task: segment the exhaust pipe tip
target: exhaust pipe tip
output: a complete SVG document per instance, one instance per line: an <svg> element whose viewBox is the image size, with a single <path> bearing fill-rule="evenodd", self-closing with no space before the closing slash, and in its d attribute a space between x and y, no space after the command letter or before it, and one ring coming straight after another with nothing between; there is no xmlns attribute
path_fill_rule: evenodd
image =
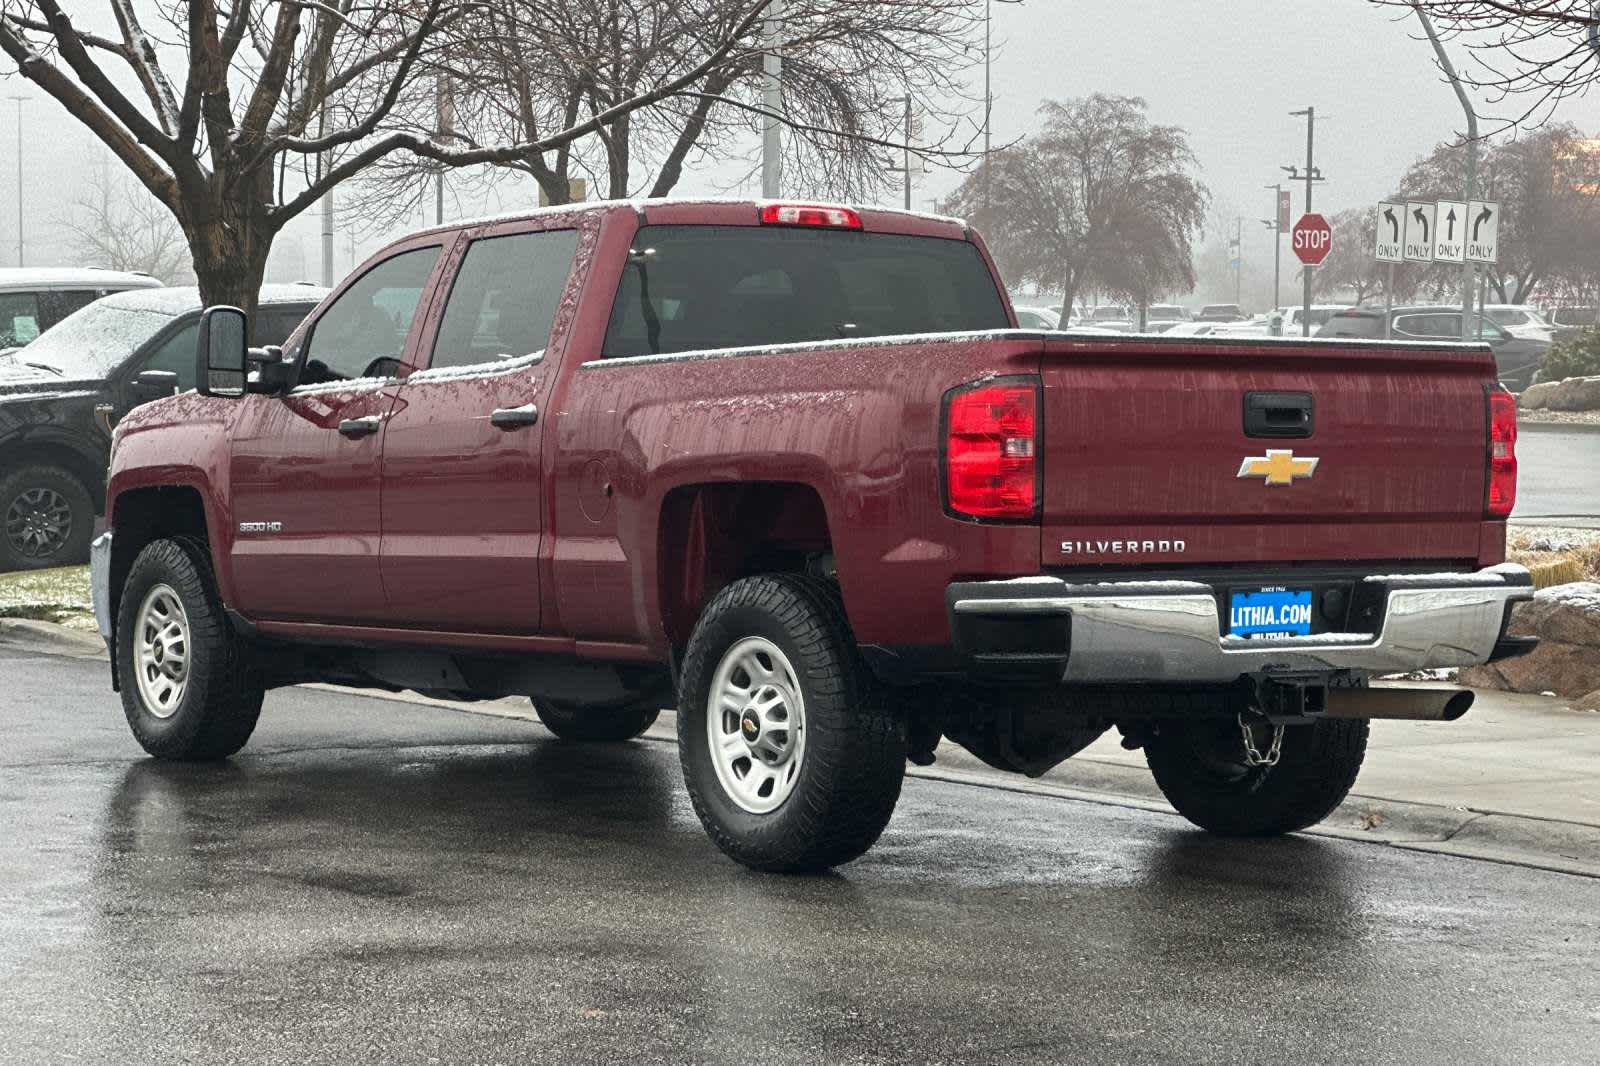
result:
<svg viewBox="0 0 1600 1066"><path fill-rule="evenodd" d="M1376 719L1453 722L1463 717L1475 703L1475 693L1462 688L1397 684L1381 684L1365 689L1331 689L1327 691L1325 717L1338 718Z"/></svg>

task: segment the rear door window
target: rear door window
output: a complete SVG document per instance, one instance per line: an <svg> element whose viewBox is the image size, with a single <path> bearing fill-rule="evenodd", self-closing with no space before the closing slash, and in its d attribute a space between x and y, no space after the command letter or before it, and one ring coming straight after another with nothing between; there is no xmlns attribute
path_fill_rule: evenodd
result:
<svg viewBox="0 0 1600 1066"><path fill-rule="evenodd" d="M998 288L976 246L966 241L806 228L707 226L649 226L638 231L615 300L603 350L606 358L922 333L1009 329L1009 322Z"/></svg>
<svg viewBox="0 0 1600 1066"><path fill-rule="evenodd" d="M453 284L434 347L431 368L491 365L535 355L546 348L576 253L576 230L550 230L479 239L470 244Z"/></svg>
<svg viewBox="0 0 1600 1066"><path fill-rule="evenodd" d="M41 314L37 294L30 292L0 293L0 348L24 345L35 339L42 330Z"/></svg>

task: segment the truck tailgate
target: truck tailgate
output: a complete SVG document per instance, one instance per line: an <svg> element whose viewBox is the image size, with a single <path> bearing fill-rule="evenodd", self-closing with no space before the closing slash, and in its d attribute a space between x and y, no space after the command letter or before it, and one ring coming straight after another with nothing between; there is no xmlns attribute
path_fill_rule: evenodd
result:
<svg viewBox="0 0 1600 1066"><path fill-rule="evenodd" d="M1202 343L1093 339L1049 342L1043 355L1043 560L1047 566L1139 566L1160 564L1306 562L1377 559L1470 560L1479 558L1486 484L1486 389L1494 383L1494 364L1487 348L1268 342ZM1308 436L1275 437L1296 405L1309 401L1311 425ZM1272 412L1245 422L1249 395Z"/></svg>

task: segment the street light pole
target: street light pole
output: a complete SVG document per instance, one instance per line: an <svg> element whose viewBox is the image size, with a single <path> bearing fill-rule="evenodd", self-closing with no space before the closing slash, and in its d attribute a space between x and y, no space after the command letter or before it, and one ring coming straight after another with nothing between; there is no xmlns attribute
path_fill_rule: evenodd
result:
<svg viewBox="0 0 1600 1066"><path fill-rule="evenodd" d="M765 48L762 59L763 77L763 111L762 191L765 198L776 199L782 195L781 151L781 116L783 112L782 77L783 0L770 0L764 28Z"/></svg>
<svg viewBox="0 0 1600 1066"><path fill-rule="evenodd" d="M1281 305L1281 252L1282 220L1279 206L1282 195L1282 183L1277 183L1264 187L1274 190L1273 211L1270 226L1274 235L1274 270L1273 307L1274 313Z"/></svg>
<svg viewBox="0 0 1600 1066"><path fill-rule="evenodd" d="M1304 180L1306 185L1305 198L1305 212L1310 215L1313 205L1313 191L1315 182L1325 180L1314 164L1315 107L1309 106L1303 110L1290 112L1291 117L1305 117L1307 122L1306 153L1305 169L1303 175L1293 166L1281 168L1289 173L1292 180ZM1302 337L1309 337L1313 288L1313 266L1302 264L1303 290Z"/></svg>
<svg viewBox="0 0 1600 1066"><path fill-rule="evenodd" d="M21 95L12 95L8 98L15 101L17 117L16 144L16 163L17 177L16 200L17 234L17 259L19 268L25 265L23 209L23 145L22 122L22 105L28 98Z"/></svg>
<svg viewBox="0 0 1600 1066"><path fill-rule="evenodd" d="M1435 52L1439 64L1449 80L1467 119L1466 165L1464 201L1471 202L1476 196L1476 173L1479 130L1475 110L1440 39L1437 34L1430 18L1420 3L1413 2L1413 7ZM1461 336L1462 341L1469 339L1469 320L1472 310L1475 263L1465 259L1462 264L1461 283L1462 303Z"/></svg>

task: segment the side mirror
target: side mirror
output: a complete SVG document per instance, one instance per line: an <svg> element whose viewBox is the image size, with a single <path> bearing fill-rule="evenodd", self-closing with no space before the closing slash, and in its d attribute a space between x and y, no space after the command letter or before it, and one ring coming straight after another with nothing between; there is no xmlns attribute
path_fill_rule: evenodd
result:
<svg viewBox="0 0 1600 1066"><path fill-rule="evenodd" d="M175 394L178 390L181 378L177 372L164 370L144 370L136 376L132 384L133 399L139 403L146 402Z"/></svg>
<svg viewBox="0 0 1600 1066"><path fill-rule="evenodd" d="M240 397L246 392L246 365L248 326L246 313L235 307L220 305L208 308L202 313L197 334L197 392L206 396Z"/></svg>
<svg viewBox="0 0 1600 1066"><path fill-rule="evenodd" d="M284 362L282 348L278 346L266 346L261 348L250 348L246 354L247 370L246 391L252 394L277 395L288 390L293 374L294 364Z"/></svg>

